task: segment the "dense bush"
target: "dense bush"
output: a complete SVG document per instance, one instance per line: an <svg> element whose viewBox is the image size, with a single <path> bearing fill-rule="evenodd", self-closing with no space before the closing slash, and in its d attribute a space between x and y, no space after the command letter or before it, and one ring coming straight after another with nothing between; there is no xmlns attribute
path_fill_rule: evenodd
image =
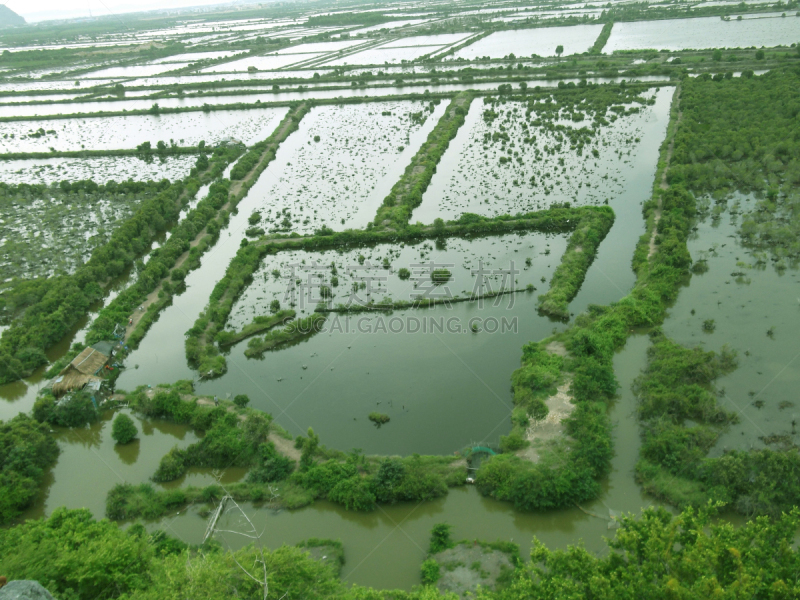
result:
<svg viewBox="0 0 800 600"><path fill-rule="evenodd" d="M37 495L46 469L56 462L59 451L56 441L48 434L48 428L22 413L7 422L0 421L0 491L0 524L4 524L19 514L21 510L27 507Z"/></svg>
<svg viewBox="0 0 800 600"><path fill-rule="evenodd" d="M138 431L132 419L127 415L123 413L118 415L114 420L112 426L112 437L118 444L126 444L132 441L138 435Z"/></svg>
<svg viewBox="0 0 800 600"><path fill-rule="evenodd" d="M37 399L34 405L32 413L34 418L40 422L65 427L83 427L98 420L99 414L89 395L84 392L74 392L57 401L52 395L44 395Z"/></svg>

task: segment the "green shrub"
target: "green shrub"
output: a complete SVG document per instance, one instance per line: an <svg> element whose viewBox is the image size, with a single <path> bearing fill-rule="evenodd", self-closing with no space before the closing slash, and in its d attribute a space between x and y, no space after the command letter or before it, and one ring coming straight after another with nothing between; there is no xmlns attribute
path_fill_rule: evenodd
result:
<svg viewBox="0 0 800 600"><path fill-rule="evenodd" d="M21 413L7 422L0 421L0 491L0 524L4 524L15 517L32 502L37 495L46 470L56 461L59 451L56 441L49 434L47 426L37 422L25 414Z"/></svg>
<svg viewBox="0 0 800 600"><path fill-rule="evenodd" d="M237 394L233 400L234 404L240 408L244 408L249 404L250 400L248 396L244 394Z"/></svg>
<svg viewBox="0 0 800 600"><path fill-rule="evenodd" d="M359 476L349 478L340 481L333 488L328 495L329 500L345 506L348 510L369 511L375 508L376 497L371 488L370 483L367 479Z"/></svg>
<svg viewBox="0 0 800 600"><path fill-rule="evenodd" d="M182 476L186 471L186 452L175 445L167 454L163 456L155 473L152 478L155 482L166 482L175 480Z"/></svg>
<svg viewBox="0 0 800 600"><path fill-rule="evenodd" d="M374 423L379 427L384 424L389 422L390 418L388 415L376 412L373 412L368 415L368 419Z"/></svg>
<svg viewBox="0 0 800 600"><path fill-rule="evenodd" d="M117 415L112 424L112 437L118 444L126 444L135 439L138 434L138 430L132 419L127 415L123 413Z"/></svg>
<svg viewBox="0 0 800 600"><path fill-rule="evenodd" d="M454 543L451 537L452 526L446 523L439 523L434 525L431 531L431 534L429 546L429 554L435 554L453 547Z"/></svg>
<svg viewBox="0 0 800 600"><path fill-rule="evenodd" d="M426 559L421 566L421 577L423 585L434 585L440 578L440 566L438 562L432 559Z"/></svg>

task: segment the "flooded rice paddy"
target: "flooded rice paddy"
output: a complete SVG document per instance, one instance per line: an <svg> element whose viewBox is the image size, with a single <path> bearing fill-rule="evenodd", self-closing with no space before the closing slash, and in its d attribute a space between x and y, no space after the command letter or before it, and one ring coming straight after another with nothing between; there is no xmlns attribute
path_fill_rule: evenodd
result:
<svg viewBox="0 0 800 600"><path fill-rule="evenodd" d="M237 331L252 321L255 316L266 315L273 300L278 300L282 306L293 307L300 313L313 311L323 299L319 292L321 285L330 288L329 304L333 306L345 305L358 307L372 303L388 305L394 302L407 302L429 298L437 300L460 299L505 291L524 292L527 286L544 291L566 248L567 236L541 233L527 233L472 240L453 238L436 242L432 240L410 245L380 245L347 251L332 250L320 252L288 251L266 257L251 283L235 303L227 327ZM448 281L435 282L431 274L437 269L448 269ZM509 304L516 300L510 298L485 300L484 304ZM403 268L409 271L409 278L399 271Z"/></svg>
<svg viewBox="0 0 800 600"><path fill-rule="evenodd" d="M57 273L71 273L81 264L87 261L95 248L106 243L114 230L133 214L144 198L143 194L58 194L54 192L40 196L29 193L2 198L0 202L0 280L5 281L13 277L31 278L52 276Z"/></svg>
<svg viewBox="0 0 800 600"><path fill-rule="evenodd" d="M395 64L404 61L411 61L441 49L441 46L419 46L394 48L384 47L373 48L325 62L324 66L328 67L354 65L372 65Z"/></svg>

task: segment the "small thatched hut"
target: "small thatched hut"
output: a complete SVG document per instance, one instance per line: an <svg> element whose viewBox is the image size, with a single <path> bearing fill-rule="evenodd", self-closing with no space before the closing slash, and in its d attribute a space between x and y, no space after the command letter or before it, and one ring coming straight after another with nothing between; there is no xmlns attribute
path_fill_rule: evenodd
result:
<svg viewBox="0 0 800 600"><path fill-rule="evenodd" d="M91 381L99 381L103 378L97 375L108 362L113 355L113 344L106 342L100 342L92 346L86 348L68 365L63 369L53 381L52 392L57 397L71 391L81 389Z"/></svg>

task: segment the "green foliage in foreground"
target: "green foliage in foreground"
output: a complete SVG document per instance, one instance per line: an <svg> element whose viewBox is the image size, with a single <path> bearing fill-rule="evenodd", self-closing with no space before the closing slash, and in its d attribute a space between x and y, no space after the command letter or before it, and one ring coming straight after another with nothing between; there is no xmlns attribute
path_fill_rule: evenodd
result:
<svg viewBox="0 0 800 600"><path fill-rule="evenodd" d="M45 470L55 462L59 453L58 445L48 432L48 428L22 413L7 422L0 421L0 525L5 524L20 513L38 494Z"/></svg>
<svg viewBox="0 0 800 600"><path fill-rule="evenodd" d="M295 546L263 551L253 544L235 552L222 551L214 541L200 549L186 546L159 531L150 536L139 524L124 531L111 522L94 520L87 509L71 510L59 508L47 519L32 520L12 528L0 530L0 570L10 579L36 579L59 598L70 600L226 600L231 597L263 598L264 586L258 582L267 571L270 596L298 600L309 598L345 600L456 600L454 594L441 594L430 585L409 592L349 586L337 578L337 561L314 561L308 552L320 546L342 549L340 543L315 539ZM758 598L786 600L800 596L796 575L800 568L800 557L792 541L800 523L800 513L796 509L774 521L763 517L737 528L729 524L715 524L708 511L686 510L675 517L662 509L648 509L639 517L624 517L615 537L607 542L611 551L596 554L578 546L552 552L535 538L529 563L514 560L515 568L500 590L481 589L475 596L477 600L554 600L591 598L597 600L652 598ZM437 569L426 561L422 567L425 583L435 583ZM514 551L506 543L497 549Z"/></svg>
<svg viewBox="0 0 800 600"><path fill-rule="evenodd" d="M236 413L230 413L222 406L213 408L181 399L178 390L157 392L151 399L141 391L129 396L128 401L146 416L171 418L179 422L190 423L206 432L200 441L184 449L174 448L163 457L153 478L157 481L171 481L183 475L189 466L224 467L235 465L251 468L246 483L230 484L226 489L235 499L245 501L268 501L287 508L295 508L309 504L316 498L325 498L353 510L364 511L373 510L378 502L385 503L428 500L445 495L449 486L463 485L466 478L466 468L452 464L458 457L420 456L368 460L357 451L348 455L320 447L318 437L309 429L309 437L298 437L295 444L302 452L299 471L295 471L295 461L277 452L272 442L266 440L271 419L258 411L247 410L245 420L241 421ZM208 502L222 497L224 490L215 485L200 489L192 487L158 491L148 484L137 485L118 485L110 491L106 501L106 514L111 519L156 518L189 502Z"/></svg>
<svg viewBox="0 0 800 600"><path fill-rule="evenodd" d="M579 546L552 552L535 538L530 561L518 569L510 586L496 593L486 592L477 595L480 600L508 600L530 599L553 600L588 598L603 600L650 598L725 598L753 598L786 599L798 597L800 590L796 577L800 564L800 555L793 547L793 537L800 523L800 514L796 509L774 522L763 518L738 528L729 524L713 525L707 512L697 513L690 509L675 517L662 509L649 509L639 518L625 517L614 539L607 541L611 550L600 558Z"/></svg>

